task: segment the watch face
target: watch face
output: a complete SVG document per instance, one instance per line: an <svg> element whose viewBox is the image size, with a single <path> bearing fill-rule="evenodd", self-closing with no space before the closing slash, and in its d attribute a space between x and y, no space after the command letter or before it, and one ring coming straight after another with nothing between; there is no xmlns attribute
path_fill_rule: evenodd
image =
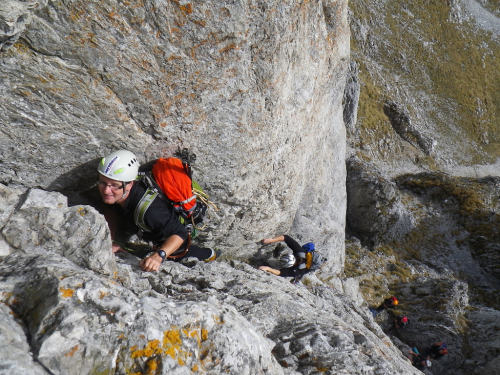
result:
<svg viewBox="0 0 500 375"><path fill-rule="evenodd" d="M163 259L165 259L166 255L166 254L163 250L159 250L158 252L159 256Z"/></svg>

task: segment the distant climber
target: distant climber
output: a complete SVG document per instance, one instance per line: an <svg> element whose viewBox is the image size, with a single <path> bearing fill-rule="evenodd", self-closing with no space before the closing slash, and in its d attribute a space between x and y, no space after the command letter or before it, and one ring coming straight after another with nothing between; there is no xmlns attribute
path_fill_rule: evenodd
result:
<svg viewBox="0 0 500 375"><path fill-rule="evenodd" d="M119 150L108 155L101 160L98 166L99 177L97 182L100 194L105 204L112 205L114 209L106 209L105 217L110 229L112 241L115 237L119 218L122 217L138 230L134 216L136 212L136 208L148 189L144 180L138 180L139 161L131 151ZM140 261L141 268L145 271L157 271L164 260L176 256L175 261L188 257L194 257L200 260L210 261L214 260L220 255L220 251L199 247L190 243L190 239L185 227L181 224L177 215L165 200L157 198L148 206L147 211L142 213L144 222L150 230L143 232L143 238L153 243L155 252ZM119 244L113 241L112 252L125 251Z"/></svg>
<svg viewBox="0 0 500 375"><path fill-rule="evenodd" d="M409 324L410 324L410 321L408 317L404 316L398 316L393 318L394 323L394 327L397 329L400 329L404 327Z"/></svg>
<svg viewBox="0 0 500 375"><path fill-rule="evenodd" d="M425 350L425 356L430 359L438 359L442 357L448 353L447 346L447 344L443 342L439 342L432 345Z"/></svg>
<svg viewBox="0 0 500 375"><path fill-rule="evenodd" d="M393 308L398 305L399 302L397 298L393 296L391 296L391 297L384 300L382 304L375 308L369 308L369 309L372 313L373 317L377 316L379 313L386 309Z"/></svg>
<svg viewBox="0 0 500 375"><path fill-rule="evenodd" d="M418 348L412 348L409 353L408 357L410 360L413 366L422 371L432 366L432 362L423 355L421 355L417 349Z"/></svg>
<svg viewBox="0 0 500 375"><path fill-rule="evenodd" d="M261 242L267 244L284 241L289 248L293 251L293 254L286 254L281 256L280 261L283 267L281 270L276 269L266 266L260 266L259 269L282 277L292 277L294 278L290 281L295 284L299 282L304 275L308 273L316 270L322 266L327 260L322 255L315 251L315 245L311 242L301 246L292 238L287 235L282 235L272 238L263 239Z"/></svg>

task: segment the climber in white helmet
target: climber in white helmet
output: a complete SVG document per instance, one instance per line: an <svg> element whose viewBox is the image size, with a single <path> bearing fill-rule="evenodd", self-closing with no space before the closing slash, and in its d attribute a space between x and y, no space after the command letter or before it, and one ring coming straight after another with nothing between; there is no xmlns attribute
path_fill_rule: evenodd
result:
<svg viewBox="0 0 500 375"><path fill-rule="evenodd" d="M291 281L294 284L298 284L303 276L308 273L317 270L328 260L315 251L315 247L314 243L310 242L300 246L294 239L287 235L280 235L275 237L263 239L261 242L266 245L278 242L284 241L288 247L292 250L293 254L288 253L280 257L280 262L283 268L279 270L266 266L258 266L260 270L268 272L277 276L286 277L294 277Z"/></svg>
<svg viewBox="0 0 500 375"><path fill-rule="evenodd" d="M112 238L114 241L119 217L123 218L138 229L134 217L136 208L146 192L147 187L143 180L138 180L139 162L137 158L131 151L119 150L108 155L101 160L98 166L99 178L97 184L104 203L114 206L118 210L106 210L105 217L109 226ZM195 257L200 260L209 261L214 260L220 255L220 251L199 247L188 242L188 235L185 227L181 224L177 215L164 199L155 199L148 207L144 214L144 222L150 230L143 233L144 239L153 243L155 252L140 261L140 266L145 271L157 271L164 260L168 258L178 260L187 257ZM113 241L112 252L125 251L119 244Z"/></svg>

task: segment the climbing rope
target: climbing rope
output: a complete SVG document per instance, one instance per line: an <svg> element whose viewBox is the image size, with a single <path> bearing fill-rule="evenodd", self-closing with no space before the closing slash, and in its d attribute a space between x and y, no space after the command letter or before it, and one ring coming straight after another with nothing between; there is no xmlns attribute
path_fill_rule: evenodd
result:
<svg viewBox="0 0 500 375"><path fill-rule="evenodd" d="M217 211L219 211L218 207L213 202L208 199L208 195L204 192L200 190L193 188L192 190L193 192L197 197L198 198L209 207L210 207L216 210Z"/></svg>
<svg viewBox="0 0 500 375"><path fill-rule="evenodd" d="M195 188L192 189L193 192L200 201L204 203L207 207L208 208L211 208L217 211L219 211L218 207L213 202L208 199L208 195L204 192ZM208 222L205 222L205 223L201 228L196 226L195 221L194 223L194 218L192 215L191 219L193 227L198 230L202 230L207 226ZM209 220L210 218L210 214L208 210L209 209L207 209L208 215L207 215Z"/></svg>

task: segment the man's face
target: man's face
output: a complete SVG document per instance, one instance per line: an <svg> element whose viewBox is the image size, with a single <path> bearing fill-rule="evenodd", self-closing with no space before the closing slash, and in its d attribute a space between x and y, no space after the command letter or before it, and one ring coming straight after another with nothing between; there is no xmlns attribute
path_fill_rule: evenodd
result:
<svg viewBox="0 0 500 375"><path fill-rule="evenodd" d="M109 204L122 203L125 201L126 197L132 186L132 184L127 185L123 182L111 179L102 175L99 175L98 185L99 191L102 197L104 203Z"/></svg>

